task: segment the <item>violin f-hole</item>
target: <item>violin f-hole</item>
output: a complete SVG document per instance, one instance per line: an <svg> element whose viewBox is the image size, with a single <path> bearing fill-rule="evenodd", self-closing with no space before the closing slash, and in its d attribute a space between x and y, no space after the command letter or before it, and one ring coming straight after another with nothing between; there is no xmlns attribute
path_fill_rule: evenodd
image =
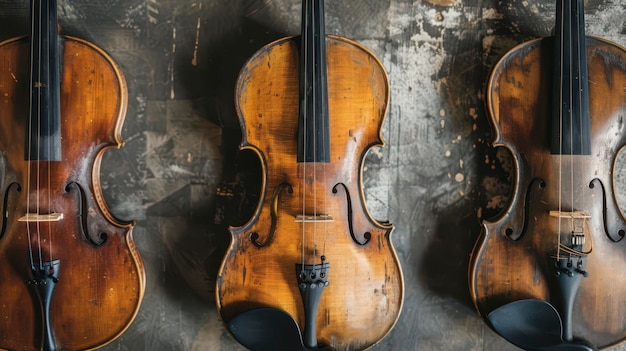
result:
<svg viewBox="0 0 626 351"><path fill-rule="evenodd" d="M83 209L88 208L85 193L81 186L75 182L71 182L66 185L65 191L69 193L74 187L77 191L77 196L78 210L76 216L80 225L79 226L81 235L86 241L95 246L100 246L105 243L108 237L107 233L102 232L97 236L93 236L90 234L89 227L87 221L87 215Z"/></svg>
<svg viewBox="0 0 626 351"><path fill-rule="evenodd" d="M510 239L514 241L520 240L525 234L527 232L530 209L531 196L534 190L540 190L546 187L544 179L536 178L529 182L529 184L525 193L524 200L524 209L522 215L522 226L518 233L515 233L514 227L508 227L504 230L504 234Z"/></svg>
<svg viewBox="0 0 626 351"><path fill-rule="evenodd" d="M269 231L266 239L262 242L259 241L260 236L258 232L254 232L250 233L249 238L253 245L259 248L268 245L273 239L275 233L277 220L278 205L278 201L282 192L286 189L289 194L293 194L293 188L289 183L285 182L277 186L274 191L272 197L272 204L270 210L270 214L271 222Z"/></svg>
<svg viewBox="0 0 626 351"><path fill-rule="evenodd" d="M614 201L611 201L611 205L610 208L608 207L609 201L607 200L607 196L605 187L601 180L597 178L595 178L590 182L589 186L590 190L595 188L595 183L599 184L602 196L603 205L602 208L603 228L607 237L614 242L618 242L622 240L626 234L626 230L623 226L617 225L611 228L609 218L620 218L619 212ZM620 220L616 221L620 224L625 224Z"/></svg>
<svg viewBox="0 0 626 351"><path fill-rule="evenodd" d="M349 231L353 241L358 245L363 246L367 244L371 239L371 233L366 231L363 235L363 241L361 241L356 237L353 226L353 217L352 202L350 194L347 187L344 183L337 183L332 189L333 194L337 194L338 190L336 189L339 187L343 188L344 192L346 196L347 212L347 217L348 221Z"/></svg>
<svg viewBox="0 0 626 351"><path fill-rule="evenodd" d="M0 230L0 240L4 237L6 230L9 215L8 206L8 202L10 191L13 187L16 187L16 192L21 192L21 186L16 182L12 182L6 189L3 200L2 215L2 226Z"/></svg>

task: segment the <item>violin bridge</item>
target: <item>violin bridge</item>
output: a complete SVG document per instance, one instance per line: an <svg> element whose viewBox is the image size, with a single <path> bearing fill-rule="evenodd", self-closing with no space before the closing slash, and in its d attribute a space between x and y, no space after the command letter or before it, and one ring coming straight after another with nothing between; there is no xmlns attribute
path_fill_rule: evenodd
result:
<svg viewBox="0 0 626 351"><path fill-rule="evenodd" d="M570 229L570 234L571 234L569 246L573 248L579 247L580 248L585 245L586 240L585 235L586 229L588 225L588 220L592 217L584 211L550 211L550 217L556 217L562 219L571 220ZM569 249L566 247L562 247L567 251Z"/></svg>
<svg viewBox="0 0 626 351"><path fill-rule="evenodd" d="M295 219L296 224L297 223L303 223L322 222L334 222L333 218L329 215L322 214L324 215L297 215Z"/></svg>
<svg viewBox="0 0 626 351"><path fill-rule="evenodd" d="M562 219L572 220L571 227L572 225L571 232L574 236L584 236L586 224L588 220L592 217L584 211L574 211L570 212L564 211L550 211L550 216L555 217ZM573 245L577 245L578 239L576 239Z"/></svg>
<svg viewBox="0 0 626 351"><path fill-rule="evenodd" d="M38 214L36 213L26 213L26 215L18 219L19 222L57 222L63 219L63 213Z"/></svg>
<svg viewBox="0 0 626 351"><path fill-rule="evenodd" d="M589 216L585 211L558 211L554 210L556 211L550 211L549 214L552 217L564 218L573 219L582 219L586 220L591 218L590 214Z"/></svg>

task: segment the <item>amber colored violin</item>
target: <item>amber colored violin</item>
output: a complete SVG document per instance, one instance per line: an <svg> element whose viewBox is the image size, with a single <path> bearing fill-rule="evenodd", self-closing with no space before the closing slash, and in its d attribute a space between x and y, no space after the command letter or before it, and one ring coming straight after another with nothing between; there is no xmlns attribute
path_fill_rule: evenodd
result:
<svg viewBox="0 0 626 351"><path fill-rule="evenodd" d="M342 350L363 350L378 342L392 329L400 313L403 296L402 274L390 237L392 226L374 221L365 207L362 186L362 167L365 154L371 146L382 145L380 130L389 100L387 75L380 62L363 46L344 38L325 35L322 0L304 0L301 36L281 39L262 48L243 66L236 86L236 105L243 132L242 148L256 152L262 161L263 189L260 202L252 219L242 227L231 228L232 239L219 271L216 293L218 310L239 342L253 350L310 350L320 348Z"/></svg>
<svg viewBox="0 0 626 351"><path fill-rule="evenodd" d="M626 273L626 244L623 239L626 228L626 222L615 198L613 175L616 156L626 142L626 49L605 40L584 36L583 0L557 0L555 36L530 41L513 48L496 65L488 83L487 106L494 127L495 145L507 148L513 156L515 167L512 198L507 211L496 220L483 222L483 232L474 250L470 267L470 289L477 310L498 333L514 344L526 350L595 350L622 342L626 336Z"/></svg>
<svg viewBox="0 0 626 351"><path fill-rule="evenodd" d="M106 53L87 41L57 34L56 0L32 0L31 5L31 37L14 38L0 43L0 145L2 170L0 174L1 203L0 258L0 348L12 350L83 350L96 348L112 341L127 329L137 312L144 293L145 277L142 263L131 237L133 223L122 223L114 219L103 198L99 177L101 159L105 149L122 146L120 133L127 106L127 86L119 68Z"/></svg>

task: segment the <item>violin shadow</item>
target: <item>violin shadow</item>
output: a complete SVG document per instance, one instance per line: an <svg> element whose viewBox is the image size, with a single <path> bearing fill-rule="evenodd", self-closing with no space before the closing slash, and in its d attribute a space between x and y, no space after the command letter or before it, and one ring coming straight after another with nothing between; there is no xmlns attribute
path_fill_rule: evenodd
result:
<svg viewBox="0 0 626 351"><path fill-rule="evenodd" d="M468 272L470 254L481 229L474 215L459 216L459 212L468 213L467 209L451 208L438 214L439 222L436 230L429 243L422 260L419 278L428 289L440 298L450 297L465 306L473 309L473 304L469 292Z"/></svg>
<svg viewBox="0 0 626 351"><path fill-rule="evenodd" d="M129 111L136 111L137 116L127 115L124 137L127 142L120 157L112 158L119 150L105 153L110 165L105 169L125 180L131 172L136 177L110 186L109 195L118 212L138 220L133 234L146 271L146 291L138 317L124 337L131 342L132 348L140 349L143 342L159 343L161 349L180 349L180 335L187 335L184 342L197 343L201 350L216 342L224 332L215 312L215 284L218 270L231 238L227 227L249 220L255 207L261 180L259 164L252 153L238 153L241 134L234 106L234 86L241 67L251 54L263 45L282 35L242 17L224 18L214 24L205 17L224 16L223 7L232 7L231 1L216 5L217 10L191 14L178 13L179 17L195 19L176 27L180 38L187 38L189 33L196 33L196 16L200 16L201 27L197 42L185 39L178 40L175 57L154 54L171 50L171 27L165 25L152 29L158 33L148 36L155 41L139 47L144 51L139 54L116 53L120 65L136 68L125 71L129 89ZM223 338L222 345L235 344L234 340ZM160 13L169 14L166 3ZM159 23L166 23L167 18L162 18ZM234 22L224 27L224 21ZM173 72L170 78L166 68Z"/></svg>
<svg viewBox="0 0 626 351"><path fill-rule="evenodd" d="M494 35L484 39L467 38L459 40L471 40L474 46L455 45L457 52L450 50L438 75L446 79L440 92L446 106L446 128L443 137L452 140L459 135L464 137L454 144L448 147L449 153L446 157L448 177L441 177L440 183L428 185L435 188L426 193L439 194L425 202L431 204L431 211L436 219L436 230L429 236L417 277L428 290L441 298L452 298L467 307L469 315L476 316L469 290L468 274L471 254L482 228L480 221L485 218L494 218L502 212L507 204L511 189L510 178L513 171L511 157L503 148L494 148L491 144L494 136L484 104L484 94L468 94L468 92L483 92L491 69L504 53L521 41L504 35ZM501 30L507 26L507 20L495 20L494 26ZM443 204L439 196L445 190L452 199ZM459 157L458 166L447 159ZM455 174L461 181L455 181Z"/></svg>
<svg viewBox="0 0 626 351"><path fill-rule="evenodd" d="M29 5L27 1L9 1L5 2L2 2L2 11L0 11L0 41L15 37L23 36L28 34L30 30L29 21Z"/></svg>
<svg viewBox="0 0 626 351"><path fill-rule="evenodd" d="M249 57L261 47L274 40L285 36L247 17L240 17L240 26L232 27L232 32L226 32L221 28L220 37L201 33L197 51L185 50L176 61L174 71L178 73L173 84L177 99L162 103L150 115L168 116L167 129L160 132L162 141L155 140L156 148L148 151L149 155L163 172L171 172L172 166L161 161L180 158L180 154L188 153L191 163L196 167L183 166L187 170L196 175L189 178L188 184L176 190L169 190L167 184L160 185L153 190L164 194L160 199L148 208L147 215L158 220L157 228L168 254L168 261L163 265L177 268L168 274L167 293L179 299L181 295L181 284L188 287L206 303L213 304L217 274L231 237L227 227L241 225L251 218L258 201L261 185L260 163L254 152L239 152L241 132L234 104L234 89L240 69ZM198 61L192 66L192 55L197 55ZM174 171L167 178L178 177ZM180 159L176 164L185 164L185 160ZM205 33L212 28L204 28Z"/></svg>

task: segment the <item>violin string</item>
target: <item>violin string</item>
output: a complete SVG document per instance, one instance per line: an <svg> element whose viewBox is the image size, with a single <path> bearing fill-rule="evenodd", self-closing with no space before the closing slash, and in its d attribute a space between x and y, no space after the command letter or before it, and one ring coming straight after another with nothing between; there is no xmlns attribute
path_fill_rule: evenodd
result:
<svg viewBox="0 0 626 351"><path fill-rule="evenodd" d="M27 150L25 151L27 167L26 188L26 213L27 215L30 208L30 196L31 162L30 163L31 155L32 133L32 118L30 117L33 113L33 93L35 88L34 85L35 80L33 67L34 63L35 48L32 44L34 41L32 36L35 34L36 20L33 20L31 24L31 37L30 68L31 66L30 75L30 98L31 102L29 105L29 114L27 140ZM34 269L34 263L32 243L32 236L30 228L30 223L27 218L26 223L25 221L28 242L29 260L30 258L31 269ZM35 19L35 6L31 6L31 18Z"/></svg>
<svg viewBox="0 0 626 351"><path fill-rule="evenodd" d="M330 145L329 141L327 142L326 138L330 130L329 121L330 123L330 113L328 110L327 99L328 90L327 71L322 71L321 77L326 83L324 93L327 94L320 97L326 100L321 111L324 113L322 120L322 127L323 131L322 136L322 147L326 147L326 145ZM326 256L326 242L328 226L330 222L327 220L323 222L323 230L322 255ZM324 29L324 35L320 37L321 42L322 54L325 56L321 59L327 60L325 29L321 27L320 32ZM323 184L328 184L327 179L327 171L326 173L327 163L325 159L322 165ZM327 190L324 188L323 195L324 214L328 215L327 204ZM324 16L324 1L320 0L320 6L321 10L319 16ZM330 160L330 152L332 150L325 150L324 155L328 154L329 162ZM321 21L324 18L320 18Z"/></svg>
<svg viewBox="0 0 626 351"><path fill-rule="evenodd" d="M315 262L316 254L316 248L317 242L316 238L317 230L317 188L316 184L317 176L317 155L320 155L317 143L317 127L321 111L318 110L317 102L320 97L317 94L317 79L318 75L316 69L320 69L319 62L316 62L317 55L319 54L318 49L319 38L315 41L315 36L319 34L316 30L315 24L319 23L316 0L313 0L312 8L312 27L313 43L312 47L313 53L313 63L312 65L314 68L311 81L312 87L312 102L314 123L313 124L313 183L313 232L313 241L312 262Z"/></svg>
<svg viewBox="0 0 626 351"><path fill-rule="evenodd" d="M314 143L315 147L320 147L319 154L324 158L319 166L322 173L322 184L327 184L327 177L326 172L327 164L326 155L331 151L326 149L327 142L326 137L329 130L328 125L329 118L327 108L327 84L323 84L327 81L327 72L324 68L328 67L320 62L313 65L318 68L319 72L315 77L319 77L320 81L314 80L315 84L321 89L318 93L317 87L313 90L314 94L322 93L318 96L314 96L314 101L322 100L322 104L313 106L319 107L319 111L316 111L315 116L319 117L321 131L320 139L320 143ZM323 27L324 5L324 0L316 0L316 11L313 12L314 18L314 23L319 25L319 29L313 33L318 37L317 45L314 46L315 53L314 57L318 57L322 60L326 60L326 40ZM322 255L325 255L326 249L326 237L328 225L328 220L324 217L321 227L323 236L322 243ZM328 215L327 207L327 193L324 187L321 201L322 215ZM317 222L316 220L314 234L314 244L313 259L317 260L318 243L317 240ZM315 202L314 207L315 209L314 218L318 218L317 185L314 189ZM316 183L318 166L315 166L314 183ZM314 135L317 139L317 130Z"/></svg>
<svg viewBox="0 0 626 351"><path fill-rule="evenodd" d="M584 33L584 3L580 1L577 1L577 12L579 19L579 24L575 27L579 29L576 34L578 43L577 47L578 53L578 62L586 64L586 60L582 59L586 53L586 41ZM583 98L589 91L582 91L582 87L586 87L584 79L587 79L587 75L582 76L582 72L586 71L587 67L580 65L579 70L578 88L576 89L578 96L579 124L581 126L583 126L583 122L587 117L588 119L587 110L583 110ZM581 181L582 191L582 203L586 203L586 192L583 184ZM579 178L584 174L583 164L582 161L579 165ZM580 141L580 146L582 151L585 144L583 139L586 134L586 132L582 134ZM588 232L583 226L583 235Z"/></svg>
<svg viewBox="0 0 626 351"><path fill-rule="evenodd" d="M589 109L589 85L588 81L589 77L589 68L587 65L587 38L585 34L585 29L584 25L585 21L585 16L584 12L585 5L584 1L579 1L578 13L580 17L578 28L581 28L578 34L579 40L582 45L578 45L579 57L584 57L585 60L578 60L585 63L580 69L586 74L579 79L581 88L585 88L579 101L579 108L584 118L579 122L589 130L585 132L585 136L591 133L591 112ZM588 195L589 186L581 182L584 191L582 192L583 203L587 203ZM587 228L583 233L584 237L590 239L589 244L593 249L593 238L591 234L591 229ZM586 142L589 148L589 152L591 155L591 140L589 135L589 138ZM584 163L580 163L580 176L582 176L583 172ZM582 122L590 122L587 124ZM582 91L580 88L578 91ZM583 111L583 106L585 107Z"/></svg>
<svg viewBox="0 0 626 351"><path fill-rule="evenodd" d="M579 49L577 44L577 55L572 55L576 60L576 64L578 67L578 72L575 71L575 66L570 64L570 77L572 77L576 74L577 78L575 83L573 78L569 80L570 87L569 91L571 95L570 101L574 102L574 96L580 96L580 89L574 87L580 84L580 63L581 58ZM574 167L579 162L574 162L574 158L572 156L572 162L570 166L570 173L571 191L570 202L572 207L574 207L574 194L575 190L574 175ZM578 17L571 16L572 20L570 22L570 48L572 48L575 43L578 33L572 30L576 28L574 19ZM571 216L570 223L572 231L572 235L575 230L574 225L574 216ZM576 6L577 0L570 4L570 13L574 15L574 10L572 6ZM573 118L576 116L572 116L572 121L570 124L570 135L573 135ZM571 146L572 154L575 140L572 136L570 140ZM578 113L579 123L582 111L579 107ZM580 100L578 97L576 103L580 104ZM580 147L580 155L584 151ZM579 125L579 129L582 131L582 125ZM581 135L580 140L582 147L582 137ZM576 208L572 208L573 211ZM573 107L571 110L574 111Z"/></svg>
<svg viewBox="0 0 626 351"><path fill-rule="evenodd" d="M302 263L302 273L304 272L305 256L305 245L306 206L306 191L307 149L307 140L308 120L307 106L308 102L305 85L305 89L302 93L302 99L304 100L301 106L304 126L302 135L303 139L303 162L302 166L303 170L302 195L302 253L301 257ZM300 82L300 84L306 84L308 74L307 67L309 67L308 58L308 16L306 15L308 12L308 2L306 0L303 15L303 32L301 36L302 43L301 46L301 60L305 61L299 66L306 71L300 75L304 80L304 82Z"/></svg>
<svg viewBox="0 0 626 351"><path fill-rule="evenodd" d="M41 88L38 98L37 120L36 163L36 187L35 191L36 197L36 216L38 216L40 211L40 199L39 192L41 188L40 180L41 170L41 165L40 161L41 157L40 153L41 147L41 114L42 110L41 101L42 91L45 92L47 88L43 85L44 79L47 83L46 77L43 76L40 68L39 73L38 84ZM40 56L39 67L42 67L43 62L41 55L45 49L42 40L45 34L45 30L43 24L43 9L44 5L41 1L39 11L39 48ZM38 217L36 217L36 230L38 250L39 260L39 269L41 270L43 266L42 257L40 222Z"/></svg>
<svg viewBox="0 0 626 351"><path fill-rule="evenodd" d="M316 227L315 206L316 199L315 196L315 176L317 151L315 143L316 135L317 115L316 117L317 108L316 110L315 78L316 62L315 58L316 53L315 36L315 0L310 0L311 5L309 21L309 30L308 35L311 36L309 44L310 44L310 58L311 62L309 62L311 69L309 72L311 99L310 103L311 105L311 125L312 131L311 135L312 139L312 183L312 188L311 188L313 200L313 215L312 219L313 231L312 251L310 251L314 257L315 253L315 231Z"/></svg>
<svg viewBox="0 0 626 351"><path fill-rule="evenodd" d="M327 89L322 89L322 94L319 98L323 100L323 104L320 107L322 133L321 134L321 146L323 149L321 153L325 157L331 151L325 149L327 144L326 136L329 129L327 124L329 120L329 117L327 113L327 94ZM324 12L324 0L319 0L319 14L318 12L320 27L319 32L318 32L320 44L320 56L322 60L326 60L326 42L325 35L320 34L325 33L323 20ZM328 221L326 217L323 223L322 255L325 255L326 247L326 236L328 225ZM326 81L326 88L327 88L327 72L321 68L326 67L326 65L318 65L321 71L319 76L321 80L319 83L321 88L325 88L323 83ZM327 207L327 192L324 187L322 203L323 213L324 215L328 215ZM321 164L322 172L323 184L327 184L326 166L327 162L325 158Z"/></svg>
<svg viewBox="0 0 626 351"><path fill-rule="evenodd" d="M565 1L560 1L559 4L561 7L561 13L562 15L560 29L560 41L559 45L560 57L559 77L561 84L559 91L560 96L559 99L559 155L559 165L558 196L558 208L559 214L562 213L562 167L563 162L562 151L563 118L563 82L564 38L564 15L563 17ZM561 261L560 260L561 226L561 216L557 217L558 224L557 233L557 262Z"/></svg>
<svg viewBox="0 0 626 351"><path fill-rule="evenodd" d="M46 138L48 155L47 160L47 179L48 213L56 212L52 209L51 195L52 188L51 181L51 171L52 163L51 159L52 151L52 138ZM47 29L48 43L52 43L45 49L49 50L56 51L57 47L52 44L56 44L56 40L52 40L53 37L57 35L56 26L47 25ZM47 221L49 252L49 262L52 262L52 225L51 221ZM49 111L46 115L48 119L48 125L50 127L51 117L55 117L57 101L49 101ZM47 77L48 85L48 97L55 96L57 94L50 94L50 89L57 89L58 85L54 82L51 81L50 76ZM49 2L50 8L48 9L49 19L56 18L56 11L51 6L56 6L56 2ZM49 59L48 64L55 64L59 61ZM47 71L49 76L52 69L56 70L58 67L50 67ZM47 56L50 57L50 52Z"/></svg>

